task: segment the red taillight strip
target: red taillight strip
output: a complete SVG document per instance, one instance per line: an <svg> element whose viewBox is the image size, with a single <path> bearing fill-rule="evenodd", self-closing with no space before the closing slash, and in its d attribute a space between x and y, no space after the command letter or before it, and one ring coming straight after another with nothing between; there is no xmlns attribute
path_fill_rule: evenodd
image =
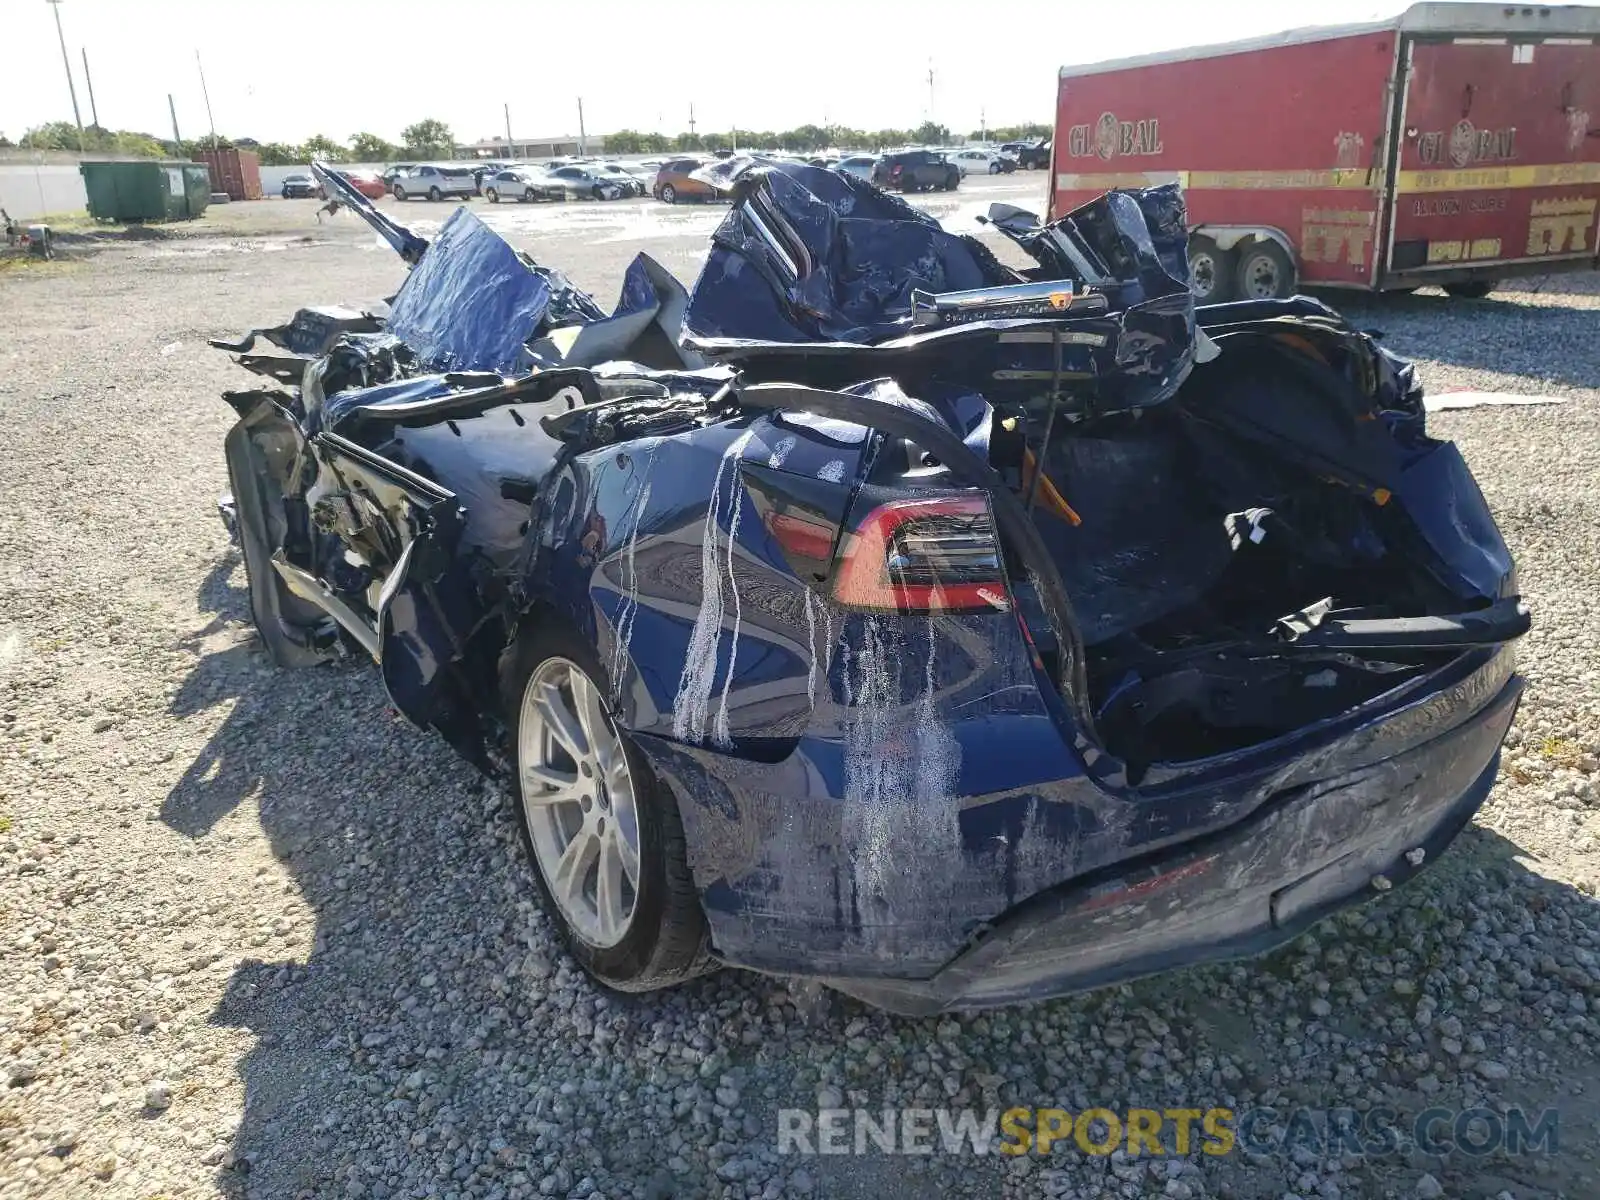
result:
<svg viewBox="0 0 1600 1200"><path fill-rule="evenodd" d="M873 510L844 542L834 582L834 598L843 605L879 611L920 611L974 609L1010 609L1010 602L1002 578L977 582L914 584L894 579L888 567L888 555L895 530L908 522L932 516L990 516L987 501L979 496L951 496L889 502Z"/></svg>

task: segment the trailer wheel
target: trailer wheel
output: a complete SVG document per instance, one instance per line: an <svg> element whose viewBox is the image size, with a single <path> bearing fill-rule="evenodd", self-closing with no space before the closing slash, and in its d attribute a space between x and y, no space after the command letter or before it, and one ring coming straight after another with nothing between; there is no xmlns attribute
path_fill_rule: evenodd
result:
<svg viewBox="0 0 1600 1200"><path fill-rule="evenodd" d="M1473 280L1464 282L1444 285L1444 291L1453 298L1474 299L1481 299L1487 297L1493 290L1497 282L1493 280Z"/></svg>
<svg viewBox="0 0 1600 1200"><path fill-rule="evenodd" d="M1239 298L1251 300L1284 299L1293 294L1295 289L1295 270L1291 257L1275 242L1261 238L1240 251L1236 275Z"/></svg>
<svg viewBox="0 0 1600 1200"><path fill-rule="evenodd" d="M1188 248L1191 290L1198 304L1224 303L1232 299L1236 266L1232 252L1221 250L1212 239L1201 237L1190 237Z"/></svg>

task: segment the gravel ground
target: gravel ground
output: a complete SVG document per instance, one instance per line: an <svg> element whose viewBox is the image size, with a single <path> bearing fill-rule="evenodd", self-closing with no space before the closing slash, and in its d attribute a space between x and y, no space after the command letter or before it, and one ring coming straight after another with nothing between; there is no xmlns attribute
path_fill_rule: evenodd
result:
<svg viewBox="0 0 1600 1200"><path fill-rule="evenodd" d="M276 206L231 206L224 236L133 242L0 276L0 1110L0 1197L709 1197L1132 1196L1277 1198L1597 1196L1595 1015L1600 998L1600 656L1593 612L1600 552L1600 289L1588 278L1472 304L1426 295L1350 307L1421 364L1429 388L1551 392L1563 405L1437 414L1433 429L1460 442L1517 556L1538 623L1521 654L1530 689L1491 803L1436 870L1263 960L1173 975L1080 998L977 1016L911 1022L737 971L639 1001L603 996L565 959L539 906L506 799L388 709L376 673L355 667L282 673L270 668L248 624L241 569L211 508L225 484L220 447L230 416L215 395L248 379L202 339L285 318L299 302L365 300L394 288L401 269L346 217L319 229L307 204L297 226ZM1322 1152L1158 1158L778 1155L778 1107L1230 1107L1557 1108L1560 1152L1526 1157ZM608 297L637 244L691 276L716 212L633 205L493 216L533 252Z"/></svg>

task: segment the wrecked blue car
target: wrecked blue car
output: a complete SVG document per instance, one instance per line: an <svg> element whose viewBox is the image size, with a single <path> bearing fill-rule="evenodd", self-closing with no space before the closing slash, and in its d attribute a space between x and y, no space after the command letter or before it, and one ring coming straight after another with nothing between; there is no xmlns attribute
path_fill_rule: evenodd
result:
<svg viewBox="0 0 1600 1200"><path fill-rule="evenodd" d="M1457 449L1428 436L1414 370L1311 298L1195 308L1187 285L1183 201L1175 187L1111 193L1051 224L997 206L990 219L1033 265L1020 269L865 182L813 167L755 163L728 183L734 201L692 291L641 254L611 311L459 209L430 244L387 220L327 170L317 175L414 265L392 303L369 310L314 309L225 345L265 383L224 397L239 416L224 446L254 621L277 663L301 667L354 653L371 657L396 708L513 790L538 884L576 959L602 984L631 992L667 986L722 964L813 979L893 1011L925 1013L1035 999L1273 947L1331 911L1402 882L1436 859L1486 798L1522 688L1509 645L1530 627L1511 558Z"/></svg>

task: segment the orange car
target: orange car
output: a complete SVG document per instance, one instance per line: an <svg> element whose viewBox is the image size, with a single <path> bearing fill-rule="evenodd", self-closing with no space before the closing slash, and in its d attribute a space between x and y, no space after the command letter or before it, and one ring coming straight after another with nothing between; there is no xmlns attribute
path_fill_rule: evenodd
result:
<svg viewBox="0 0 1600 1200"><path fill-rule="evenodd" d="M706 160L699 158L686 157L671 159L663 163L657 173L652 190L657 199L670 204L683 200L711 200L718 196L717 190L707 184L689 177L689 173L703 166Z"/></svg>

